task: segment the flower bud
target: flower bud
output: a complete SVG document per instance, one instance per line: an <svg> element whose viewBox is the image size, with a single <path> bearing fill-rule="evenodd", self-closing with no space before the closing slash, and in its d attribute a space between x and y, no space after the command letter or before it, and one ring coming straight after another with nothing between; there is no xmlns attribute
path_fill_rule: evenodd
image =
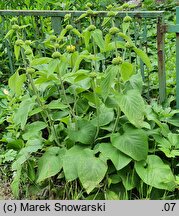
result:
<svg viewBox="0 0 179 216"><path fill-rule="evenodd" d="M122 6L122 8L129 8L129 3L124 3Z"/></svg>
<svg viewBox="0 0 179 216"><path fill-rule="evenodd" d="M111 10L113 7L111 4L106 7L107 10Z"/></svg>
<svg viewBox="0 0 179 216"><path fill-rule="evenodd" d="M97 73L93 71L94 72L92 72L89 74L91 78L93 78L97 77Z"/></svg>
<svg viewBox="0 0 179 216"><path fill-rule="evenodd" d="M64 17L65 20L69 20L71 18L71 14L66 14Z"/></svg>
<svg viewBox="0 0 179 216"><path fill-rule="evenodd" d="M73 29L73 26L71 25L67 25L66 28L67 31L69 31Z"/></svg>
<svg viewBox="0 0 179 216"><path fill-rule="evenodd" d="M60 47L61 46L57 43L55 43L54 46L55 49L59 49Z"/></svg>
<svg viewBox="0 0 179 216"><path fill-rule="evenodd" d="M93 15L93 11L90 9L86 11L87 15Z"/></svg>
<svg viewBox="0 0 179 216"><path fill-rule="evenodd" d="M61 57L61 56L60 52L57 52L57 51L53 53L52 56L53 59L57 59Z"/></svg>
<svg viewBox="0 0 179 216"><path fill-rule="evenodd" d="M88 2L86 5L86 7L91 8L93 6L92 3Z"/></svg>
<svg viewBox="0 0 179 216"><path fill-rule="evenodd" d="M122 63L123 61L121 57L115 57L117 58L113 58L112 63L114 65L118 65Z"/></svg>
<svg viewBox="0 0 179 216"><path fill-rule="evenodd" d="M13 17L11 20L12 23L17 23L18 22L18 18L17 17Z"/></svg>
<svg viewBox="0 0 179 216"><path fill-rule="evenodd" d="M115 17L116 15L117 14L113 11L109 11L107 14L108 17Z"/></svg>
<svg viewBox="0 0 179 216"><path fill-rule="evenodd" d="M30 46L32 43L32 41L30 40L26 40L25 43L25 45Z"/></svg>
<svg viewBox="0 0 179 216"><path fill-rule="evenodd" d="M50 35L50 41L52 42L56 42L57 38L55 35Z"/></svg>
<svg viewBox="0 0 179 216"><path fill-rule="evenodd" d="M20 39L18 39L17 41L16 39L15 45L18 46L22 46L24 43L24 41Z"/></svg>
<svg viewBox="0 0 179 216"><path fill-rule="evenodd" d="M12 29L16 31L18 31L20 28L20 26L16 24L14 24L13 26L12 24Z"/></svg>
<svg viewBox="0 0 179 216"><path fill-rule="evenodd" d="M75 51L76 47L72 45L68 45L66 48L66 50L70 53L76 52Z"/></svg>
<svg viewBox="0 0 179 216"><path fill-rule="evenodd" d="M134 46L135 45L129 42L126 42L125 47L129 49L133 48Z"/></svg>
<svg viewBox="0 0 179 216"><path fill-rule="evenodd" d="M129 16L125 16L123 20L125 23L133 21L131 20L133 19Z"/></svg>
<svg viewBox="0 0 179 216"><path fill-rule="evenodd" d="M117 27L113 27L109 29L109 34L114 35L118 33L119 33L119 29Z"/></svg>
<svg viewBox="0 0 179 216"><path fill-rule="evenodd" d="M32 74L35 73L35 69L33 68L27 68L26 71L28 74Z"/></svg>
<svg viewBox="0 0 179 216"><path fill-rule="evenodd" d="M93 31L97 28L96 27L95 25L91 25L86 29L89 31Z"/></svg>

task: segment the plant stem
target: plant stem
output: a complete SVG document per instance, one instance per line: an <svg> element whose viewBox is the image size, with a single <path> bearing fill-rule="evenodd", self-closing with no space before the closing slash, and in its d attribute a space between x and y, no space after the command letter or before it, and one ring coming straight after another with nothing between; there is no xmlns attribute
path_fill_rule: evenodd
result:
<svg viewBox="0 0 179 216"><path fill-rule="evenodd" d="M113 133L116 131L119 121L119 119L121 115L121 111L119 107L117 107L117 116L114 124Z"/></svg>
<svg viewBox="0 0 179 216"><path fill-rule="evenodd" d="M33 92L36 96L37 98L37 102L42 109L43 112L41 112L42 117L44 121L47 125L47 128L49 135L51 131L53 135L56 143L60 146L60 144L58 140L57 132L56 131L52 120L48 112L44 107L43 103L42 103L37 90L34 83L32 78L30 74L27 73L27 77L31 85ZM23 51L21 47L21 54L24 66L27 68L28 64L27 62ZM46 120L47 118L48 120L48 121Z"/></svg>
<svg viewBox="0 0 179 216"><path fill-rule="evenodd" d="M98 137L99 129L99 116L100 112L99 109L98 100L96 92L96 86L95 77L92 81L92 86L94 95L96 108L97 118L97 128L95 136L95 140L94 138L95 141L97 137Z"/></svg>
<svg viewBox="0 0 179 216"><path fill-rule="evenodd" d="M67 104L70 110L70 119L72 119L72 115L73 116L75 120L75 115L74 111L70 105L69 101L68 101L65 89L63 82L61 78L60 74L58 74L58 78L59 78L62 90L66 104L66 106Z"/></svg>
<svg viewBox="0 0 179 216"><path fill-rule="evenodd" d="M47 125L48 126L47 128L49 135L51 131L52 133L54 138L56 143L57 143L58 146L61 146L60 142L59 144L57 133L52 120L49 114L47 109L45 108L43 103L42 102L40 98L37 90L34 83L32 78L30 74L27 73L27 76L33 90L33 91L37 98L37 102L42 109L42 110L41 114L44 121Z"/></svg>

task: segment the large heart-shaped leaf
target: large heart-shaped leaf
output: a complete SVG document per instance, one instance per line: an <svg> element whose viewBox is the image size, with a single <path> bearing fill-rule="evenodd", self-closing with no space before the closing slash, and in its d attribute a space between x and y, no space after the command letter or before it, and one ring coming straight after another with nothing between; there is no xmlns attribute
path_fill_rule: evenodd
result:
<svg viewBox="0 0 179 216"><path fill-rule="evenodd" d="M141 160L145 160L147 156L148 152L148 138L145 132L141 129L129 129L123 134L122 135L118 133L112 135L111 138L112 145L118 149L125 154L129 156L135 160L139 161Z"/></svg>
<svg viewBox="0 0 179 216"><path fill-rule="evenodd" d="M65 179L66 177L67 181L71 181L76 179L77 177L78 179L78 167L79 159L81 162L80 158L83 157L83 150L84 148L80 146L75 146L73 147L67 151L63 158L63 168L65 175Z"/></svg>
<svg viewBox="0 0 179 216"><path fill-rule="evenodd" d="M143 182L156 188L161 189L172 191L175 189L175 179L169 166L169 165L164 164L164 163L161 158L156 155L150 155L146 158L148 159L144 162L145 161L136 162L135 165L135 169L137 173L142 180Z"/></svg>
<svg viewBox="0 0 179 216"><path fill-rule="evenodd" d="M68 131L69 138L72 140L76 142L79 142L83 144L92 144L94 140L96 132L96 128L90 121L84 120L78 120L76 123L75 129L70 128Z"/></svg>
<svg viewBox="0 0 179 216"><path fill-rule="evenodd" d="M99 113L100 112L98 117L95 117L92 121L92 122L95 126L100 125L98 126L103 126L108 124L113 120L114 116L114 112L112 108L108 108L104 106L106 105L102 104L99 109Z"/></svg>
<svg viewBox="0 0 179 216"><path fill-rule="evenodd" d="M132 89L127 91L126 94L121 94L117 96L118 102L120 107L122 111L126 116L131 123L137 127L140 128L143 122L144 118L145 108L145 104L143 99L139 92L136 90Z"/></svg>
<svg viewBox="0 0 179 216"><path fill-rule="evenodd" d="M48 178L57 174L62 168L63 164L63 160L62 160L66 150L62 148L56 147L51 147L47 149L47 150L39 160L38 165L38 176L37 183L38 183Z"/></svg>
<svg viewBox="0 0 179 216"><path fill-rule="evenodd" d="M71 181L79 177L80 180L84 188L86 189L87 193L89 193L96 187L97 187L104 177L107 170L107 166L105 161L99 158L95 157L94 153L92 150L78 146L73 147L67 151L63 159L63 169L65 174L66 180Z"/></svg>
<svg viewBox="0 0 179 216"><path fill-rule="evenodd" d="M107 169L107 165L105 161L101 160L99 156L99 158L95 157L93 151L89 149L85 149L83 152L83 156L79 162L78 167L78 172L79 178L84 188L86 189L87 193L89 193L96 187L97 187L104 177L106 173Z"/></svg>
<svg viewBox="0 0 179 216"><path fill-rule="evenodd" d="M119 170L123 168L128 164L129 164L132 159L128 156L123 153L116 148L110 143L102 143L100 144L99 145L99 150L103 155L111 160L114 165L117 171L118 170Z"/></svg>

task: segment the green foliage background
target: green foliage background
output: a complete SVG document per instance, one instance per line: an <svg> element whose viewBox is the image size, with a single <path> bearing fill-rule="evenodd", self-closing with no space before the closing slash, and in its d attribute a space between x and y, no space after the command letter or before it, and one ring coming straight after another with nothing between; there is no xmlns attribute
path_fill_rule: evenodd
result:
<svg viewBox="0 0 179 216"><path fill-rule="evenodd" d="M179 172L178 165L179 148L178 119L178 110L174 109L174 93L172 88L175 83L174 71L167 76L168 98L162 106L158 104L156 64L157 60L155 56L156 49L153 44L147 54L135 41L133 32L135 20L128 17L120 20L120 26L115 23L115 12L97 23L93 16L93 10L104 10L108 5L107 10L125 9L135 10L135 8L112 1L96 1L94 5L86 4L81 5L81 1L61 1L28 1L10 1L2 2L0 6L4 9L39 9L88 10L75 20L68 14L62 22L62 29L56 36L51 28L51 20L47 18L42 21L44 27L34 36L32 32L34 22L28 17L21 21L14 17L7 20L5 26L9 28L1 39L1 56L4 63L1 67L0 116L0 143L1 147L0 156L2 187L9 182L11 190L8 195L20 199L28 198L35 199L178 199ZM157 6L154 1L144 1L141 9L174 9L174 2L168 1ZM147 84L142 80L139 68L140 60L144 65L146 77L151 78L148 93L146 89ZM170 58L170 63L166 63L166 67L169 72L175 64L174 59ZM174 52L169 43L166 47L166 52L172 56ZM13 60L13 73L10 74L9 59ZM149 38L155 40L155 36L152 28L149 32ZM165 39L174 42L173 36L169 36ZM166 14L170 23L172 15ZM5 198L5 191L0 197ZM78 27L77 21L82 24ZM154 23L148 23L149 27Z"/></svg>

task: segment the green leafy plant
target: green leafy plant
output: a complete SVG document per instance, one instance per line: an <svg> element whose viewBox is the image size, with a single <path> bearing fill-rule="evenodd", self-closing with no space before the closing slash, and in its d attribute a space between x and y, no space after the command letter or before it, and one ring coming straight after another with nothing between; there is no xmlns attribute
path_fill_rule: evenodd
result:
<svg viewBox="0 0 179 216"><path fill-rule="evenodd" d="M125 17L121 23L121 28L117 27L114 21L115 12L102 22L102 31L96 24L93 16L95 12L90 9L74 21L85 20L84 29L80 30L71 25L71 15L66 16L63 27L59 35L54 35L48 32L42 46L34 49L34 41L23 39L20 29L26 29L30 26L19 26L18 31L8 32L6 37L14 37L14 53L18 66L17 70L12 74L8 81L8 91L2 92L5 112L1 114L4 131L1 140L4 150L1 156L1 162L12 161L13 180L11 186L15 198L26 196L36 198L41 196L42 192L46 193L46 198L91 199L136 199L136 197L143 199L160 199L167 194L173 194L172 198L176 197L176 191L178 187L177 165L178 147L177 142L178 136L174 130L177 123L175 116L177 112L170 109L164 109L155 102L148 104L142 96L143 92L143 81L138 69L137 59L141 60L148 71L152 70L151 61L147 54L134 43L130 33L131 17ZM28 185L24 190L23 185Z"/></svg>

